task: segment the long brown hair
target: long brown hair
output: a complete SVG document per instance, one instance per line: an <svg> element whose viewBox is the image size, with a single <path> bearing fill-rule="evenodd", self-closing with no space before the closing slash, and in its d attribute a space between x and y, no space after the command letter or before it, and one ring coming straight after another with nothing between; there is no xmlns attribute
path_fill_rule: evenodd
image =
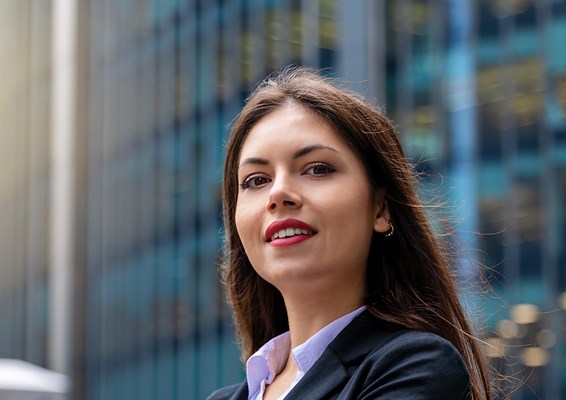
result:
<svg viewBox="0 0 566 400"><path fill-rule="evenodd" d="M367 264L367 292L366 305L371 313L382 319L410 329L435 333L450 341L460 352L470 372L473 399L491 399L487 368L466 316L459 301L448 252L432 229L423 206L416 194L416 177L407 160L392 123L384 114L357 95L341 88L333 82L306 68L296 67L285 69L266 78L250 95L243 109L233 123L228 143L224 171L223 199L226 235L224 259L221 270L229 302L233 310L236 328L244 361L271 338L288 330L287 314L281 293L256 273L246 255L236 229L235 212L238 195L237 171L241 148L252 127L264 116L288 103L295 103L318 115L334 126L363 162L374 189L385 189L388 207L395 234L388 238L374 232Z"/></svg>

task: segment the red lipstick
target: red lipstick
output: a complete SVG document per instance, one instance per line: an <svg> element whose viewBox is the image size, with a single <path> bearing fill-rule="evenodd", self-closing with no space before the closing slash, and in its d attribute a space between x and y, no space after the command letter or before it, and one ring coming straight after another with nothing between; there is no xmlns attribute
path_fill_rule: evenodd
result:
<svg viewBox="0 0 566 400"><path fill-rule="evenodd" d="M273 222L268 227L265 232L265 239L269 244L277 247L290 245L298 243L311 238L317 232L311 226L299 220L293 219L286 219ZM279 237L272 240L274 235L282 230L286 230L289 229L298 229L306 231L309 233L294 234L287 237Z"/></svg>

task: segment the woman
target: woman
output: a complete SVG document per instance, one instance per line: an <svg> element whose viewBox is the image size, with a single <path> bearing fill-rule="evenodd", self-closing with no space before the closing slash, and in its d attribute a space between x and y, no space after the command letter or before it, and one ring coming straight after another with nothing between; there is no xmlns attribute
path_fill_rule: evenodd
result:
<svg viewBox="0 0 566 400"><path fill-rule="evenodd" d="M247 381L212 393L211 399L491 399L488 375L477 344L458 299L448 257L431 228L415 190L416 182L391 123L383 114L357 97L306 68L289 68L264 80L254 91L234 123L227 146L224 182L224 215L226 230L226 256L222 271L246 367Z"/></svg>

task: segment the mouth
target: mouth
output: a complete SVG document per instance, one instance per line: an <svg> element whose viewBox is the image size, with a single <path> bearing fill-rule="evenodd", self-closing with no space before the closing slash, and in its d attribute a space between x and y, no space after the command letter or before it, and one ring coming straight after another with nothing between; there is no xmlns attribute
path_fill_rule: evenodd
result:
<svg viewBox="0 0 566 400"><path fill-rule="evenodd" d="M301 221L294 219L285 219L287 220L276 221L269 225L269 226L266 230L265 235L266 241L269 243L275 240L280 239L289 238L299 236L312 236L317 233L312 227L305 223Z"/></svg>
<svg viewBox="0 0 566 400"><path fill-rule="evenodd" d="M312 236L315 232L304 229L298 228L285 228L287 229L282 229L271 236L267 241L270 242L276 239L281 238L291 237L301 235L305 235Z"/></svg>

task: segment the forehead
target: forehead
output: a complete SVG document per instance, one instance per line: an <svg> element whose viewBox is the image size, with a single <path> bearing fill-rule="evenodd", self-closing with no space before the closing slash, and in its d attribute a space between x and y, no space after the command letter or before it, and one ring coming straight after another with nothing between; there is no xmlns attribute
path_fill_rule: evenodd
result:
<svg viewBox="0 0 566 400"><path fill-rule="evenodd" d="M288 104L271 112L259 120L250 130L241 147L240 158L251 155L260 151L269 150L273 151L282 150L292 147L309 146L315 144L331 145L339 148L349 147L342 137L338 133L335 127L323 118L315 113L295 104Z"/></svg>

